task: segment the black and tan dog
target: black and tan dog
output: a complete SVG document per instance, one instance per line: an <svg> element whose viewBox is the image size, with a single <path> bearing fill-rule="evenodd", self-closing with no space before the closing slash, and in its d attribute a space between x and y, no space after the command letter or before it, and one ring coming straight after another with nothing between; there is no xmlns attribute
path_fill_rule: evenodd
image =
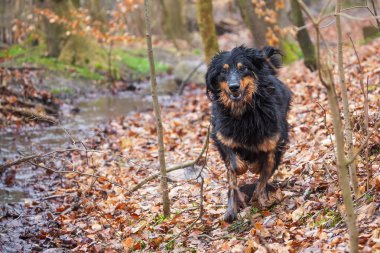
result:
<svg viewBox="0 0 380 253"><path fill-rule="evenodd" d="M215 142L222 158L226 164L228 179L230 186L228 196L228 208L224 217L225 221L231 222L236 219L238 210L238 202L244 202L242 194L237 187L237 176L242 174L249 170L260 175L255 187L255 191L251 200L257 200L261 206L268 206L268 181L278 166L288 139L288 127L287 118L291 97L291 92L283 83L276 78L276 70L279 66L281 56L278 50L271 47L266 47L261 50L239 46L228 52L222 52L216 55L209 65L206 76L207 94L212 102L212 138Z"/></svg>

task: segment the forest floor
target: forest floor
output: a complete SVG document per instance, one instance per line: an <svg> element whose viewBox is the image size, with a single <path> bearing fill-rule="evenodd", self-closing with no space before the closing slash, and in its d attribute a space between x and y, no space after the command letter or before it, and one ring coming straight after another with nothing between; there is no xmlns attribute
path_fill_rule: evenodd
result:
<svg viewBox="0 0 380 253"><path fill-rule="evenodd" d="M2 176L2 182L22 188L29 187L31 197L25 199L23 203L8 203L1 206L0 221L0 250L4 252L39 251L50 248L46 252L89 252L162 251L189 252L342 252L347 250L348 234L342 215L344 211L334 160L334 151L331 139L332 127L325 90L318 81L317 73L310 73L300 61L281 69L279 76L293 92L293 100L289 118L291 126L290 141L281 166L272 179L281 190L283 196L281 202L267 210L261 210L253 206L240 211L239 219L232 224L227 224L223 220L227 199L227 185L225 168L212 142L206 154L191 168L186 168L184 173L169 174L172 215L168 218L163 217L159 183L157 179L148 183L133 193L128 193L135 185L158 171L158 155L154 115L151 110L117 118L95 129L95 137L75 143L56 152L7 169ZM167 168L195 159L205 143L210 116L210 104L205 95L204 86L190 84L181 97L173 97L162 109L165 138ZM380 58L380 40L376 40L358 49L363 69L361 76L354 52L350 47L346 49L345 62L355 139L358 147L365 136L363 115L363 96L360 86L360 78L368 82L369 116L370 130L379 118L380 98ZM370 139L368 146L369 159L358 158L358 165L361 196L355 200L360 236L360 248L362 252L372 252L380 250L380 135L377 131ZM241 185L254 182L255 176L248 173L238 179ZM366 190L367 165L373 175ZM202 202L203 216L199 216Z"/></svg>

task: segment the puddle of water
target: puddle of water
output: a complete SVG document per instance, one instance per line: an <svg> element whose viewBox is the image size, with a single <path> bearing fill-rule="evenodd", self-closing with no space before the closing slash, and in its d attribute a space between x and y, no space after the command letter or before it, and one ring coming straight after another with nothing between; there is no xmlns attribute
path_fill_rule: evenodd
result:
<svg viewBox="0 0 380 253"><path fill-rule="evenodd" d="M74 137L82 139L89 137L94 136L94 132L91 129L96 126L118 116L126 115L131 112L143 111L151 108L151 102L143 96L137 96L131 93L127 93L114 96L108 96L100 97L80 102L76 106L80 111L75 115L65 112L61 118L62 126L53 126L45 127L37 126L30 129L25 129L21 130L17 133L13 132L0 132L0 164L3 159L13 159L18 155L18 151L28 153L42 151L53 148L65 148L71 144L71 140L62 128L67 129Z"/></svg>
<svg viewBox="0 0 380 253"><path fill-rule="evenodd" d="M17 190L13 189L8 189L10 190L4 189L0 189L0 204L12 203L21 202L23 199L27 198L27 195L22 191Z"/></svg>

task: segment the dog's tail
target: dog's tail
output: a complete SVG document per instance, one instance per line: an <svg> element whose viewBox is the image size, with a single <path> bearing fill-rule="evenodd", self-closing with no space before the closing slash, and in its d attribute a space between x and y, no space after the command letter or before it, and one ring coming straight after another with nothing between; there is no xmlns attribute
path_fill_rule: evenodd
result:
<svg viewBox="0 0 380 253"><path fill-rule="evenodd" d="M275 75L277 74L277 70L282 66L282 55L280 50L269 46L266 46L261 50L263 55L267 63L268 69L270 73L270 74Z"/></svg>

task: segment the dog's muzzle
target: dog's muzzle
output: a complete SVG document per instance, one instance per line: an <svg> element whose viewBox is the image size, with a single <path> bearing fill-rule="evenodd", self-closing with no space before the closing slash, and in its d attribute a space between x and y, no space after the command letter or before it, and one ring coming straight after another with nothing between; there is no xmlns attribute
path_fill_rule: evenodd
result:
<svg viewBox="0 0 380 253"><path fill-rule="evenodd" d="M229 83L229 88L230 92L229 96L231 100L235 101L239 101L243 96L243 95L240 89L240 85L237 81Z"/></svg>

